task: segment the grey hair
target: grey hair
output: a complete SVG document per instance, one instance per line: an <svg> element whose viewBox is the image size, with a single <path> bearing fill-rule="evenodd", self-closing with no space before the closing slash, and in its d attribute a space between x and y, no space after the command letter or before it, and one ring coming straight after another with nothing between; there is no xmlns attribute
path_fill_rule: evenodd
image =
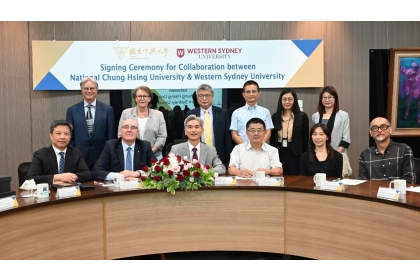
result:
<svg viewBox="0 0 420 280"><path fill-rule="evenodd" d="M207 91L208 89L211 93L213 97L214 96L214 92L212 87L210 85L206 84L203 84L199 85L196 91L196 92L198 95L198 91L201 90Z"/></svg>
<svg viewBox="0 0 420 280"><path fill-rule="evenodd" d="M60 126L68 126L70 130L70 133L72 133L73 129L73 125L70 123L64 120L54 120L51 125L50 128L50 133L51 135L54 131L55 127Z"/></svg>
<svg viewBox="0 0 420 280"><path fill-rule="evenodd" d="M85 77L80 83L80 88L83 89L84 84L88 81L89 81L93 82L96 86L96 89L99 89L97 81L92 77L88 76L89 77Z"/></svg>
<svg viewBox="0 0 420 280"><path fill-rule="evenodd" d="M184 128L185 128L188 122L193 120L197 120L199 121L202 128L204 127L204 124L203 119L199 118L201 117L196 117L198 116L191 114L193 115L190 115L185 119L184 124Z"/></svg>

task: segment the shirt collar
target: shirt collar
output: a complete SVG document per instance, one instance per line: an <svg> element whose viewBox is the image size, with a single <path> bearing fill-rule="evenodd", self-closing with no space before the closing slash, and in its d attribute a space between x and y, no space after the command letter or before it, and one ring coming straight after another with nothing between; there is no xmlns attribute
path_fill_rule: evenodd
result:
<svg viewBox="0 0 420 280"><path fill-rule="evenodd" d="M96 107L96 99L91 103L89 103L94 107ZM85 99L84 102L84 107L87 107L89 105L88 101L87 103Z"/></svg>
<svg viewBox="0 0 420 280"><path fill-rule="evenodd" d="M189 141L187 141L189 148L190 153L194 147L197 148L197 154L200 150L200 142L197 146L193 146Z"/></svg>
<svg viewBox="0 0 420 280"><path fill-rule="evenodd" d="M131 146L127 145L124 141L121 141L124 153L128 147L131 147L134 152L135 145L135 141Z"/></svg>
<svg viewBox="0 0 420 280"><path fill-rule="evenodd" d="M253 147L251 145L250 141L247 141L246 144L246 150L253 149ZM266 143L264 142L263 142L261 147L260 149L264 151L267 151Z"/></svg>
<svg viewBox="0 0 420 280"><path fill-rule="evenodd" d="M66 146L66 149L63 151L61 151L53 145L52 146L52 147L56 155L57 156L58 156L60 152L64 152L64 154L66 154L67 148Z"/></svg>
<svg viewBox="0 0 420 280"><path fill-rule="evenodd" d="M385 149L384 154L390 153L389 152L389 148L392 146L393 142L390 138L390 141L388 145ZM378 150L376 145L376 141L374 145L374 151L376 155L381 154Z"/></svg>
<svg viewBox="0 0 420 280"><path fill-rule="evenodd" d="M208 110L209 114L212 114L212 105L209 105L211 106L207 109L205 109L204 109L200 107L200 113L204 114L206 110Z"/></svg>
<svg viewBox="0 0 420 280"><path fill-rule="evenodd" d="M246 109L249 110L255 110L256 109L258 105L256 104L253 106L251 106L246 103L245 106Z"/></svg>

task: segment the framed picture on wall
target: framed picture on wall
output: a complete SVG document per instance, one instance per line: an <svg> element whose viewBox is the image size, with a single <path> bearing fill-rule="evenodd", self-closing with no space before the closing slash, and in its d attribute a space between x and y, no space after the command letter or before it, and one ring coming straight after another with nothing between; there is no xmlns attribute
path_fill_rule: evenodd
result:
<svg viewBox="0 0 420 280"><path fill-rule="evenodd" d="M388 103L387 114L388 118L391 122L391 127L393 131L392 136L402 136L406 137L415 136L420 136L420 48L391 48L390 53L389 81L388 94Z"/></svg>

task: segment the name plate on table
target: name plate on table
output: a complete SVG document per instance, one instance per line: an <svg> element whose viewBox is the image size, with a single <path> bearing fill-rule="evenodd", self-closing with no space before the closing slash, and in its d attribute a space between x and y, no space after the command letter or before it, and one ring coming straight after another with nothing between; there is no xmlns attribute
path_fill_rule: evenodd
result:
<svg viewBox="0 0 420 280"><path fill-rule="evenodd" d="M59 198L64 198L80 196L81 195L80 190L78 186L70 186L72 187L67 187L57 188L57 191L56 196Z"/></svg>
<svg viewBox="0 0 420 280"><path fill-rule="evenodd" d="M342 192L344 188L343 187L344 185L342 183L338 182L336 182L322 181L320 188L320 190L334 191L338 192Z"/></svg>
<svg viewBox="0 0 420 280"><path fill-rule="evenodd" d="M400 195L400 191L392 188L386 187L379 187L377 195L378 198L382 198L392 200L398 200Z"/></svg>
<svg viewBox="0 0 420 280"><path fill-rule="evenodd" d="M282 177L278 177L280 178L258 178L257 180L257 184L260 186L277 186L284 187L284 178Z"/></svg>
<svg viewBox="0 0 420 280"><path fill-rule="evenodd" d="M142 188L143 186L142 182L139 183L138 181L121 181L119 184L120 191L121 190L127 190L139 188Z"/></svg>
<svg viewBox="0 0 420 280"><path fill-rule="evenodd" d="M0 211L1 211L13 208L18 207L18 203L17 202L16 197L17 196L13 195L9 197L7 197L0 199Z"/></svg>
<svg viewBox="0 0 420 280"><path fill-rule="evenodd" d="M236 181L235 177L217 177L216 179L215 177L215 182L214 182L216 186L219 185L231 185L235 186L236 185Z"/></svg>

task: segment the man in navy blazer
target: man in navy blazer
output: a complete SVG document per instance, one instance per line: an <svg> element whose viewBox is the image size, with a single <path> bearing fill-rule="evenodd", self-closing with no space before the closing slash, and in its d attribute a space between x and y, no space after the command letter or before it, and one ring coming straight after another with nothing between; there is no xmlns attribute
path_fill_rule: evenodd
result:
<svg viewBox="0 0 420 280"><path fill-rule="evenodd" d="M113 139L107 141L103 150L92 171L94 180L98 180L105 181L114 179L115 174L123 174L125 180L136 180L141 176L140 171L145 165L151 167L151 161L157 159L151 149L151 146L149 142L138 139L137 136L139 132L137 120L128 119L123 122L120 131L121 137L118 139Z"/></svg>
<svg viewBox="0 0 420 280"><path fill-rule="evenodd" d="M71 136L72 127L71 124L63 120L57 120L52 122L50 129L50 137L52 144L51 146L42 148L34 153L31 165L28 171L26 180L34 179L37 184L41 183L56 184L92 181L92 174L85 162L80 151L79 150L68 146ZM60 171L60 163L63 163L63 169Z"/></svg>
<svg viewBox="0 0 420 280"><path fill-rule="evenodd" d="M72 106L67 109L66 120L73 125L74 128L72 137L69 145L78 149L81 151L84 159L89 168L92 169L100 155L104 147L107 140L116 138L114 131L114 115L112 107L95 99L98 92L98 84L96 80L91 77L86 77L80 82L81 90L84 99L83 101Z"/></svg>
<svg viewBox="0 0 420 280"><path fill-rule="evenodd" d="M211 132L212 130L212 144L216 149L217 153L224 164L228 164L230 160L230 155L232 148L232 144L231 133L229 129L230 123L229 118L225 109L217 107L212 105L214 97L214 93L213 89L210 85L206 84L201 84L196 91L199 107L189 111L186 116L193 115L199 116L202 120L205 120L206 111L208 111L212 125ZM210 144L205 141L205 135L203 134L200 141ZM206 131L206 126L204 122L204 130Z"/></svg>

